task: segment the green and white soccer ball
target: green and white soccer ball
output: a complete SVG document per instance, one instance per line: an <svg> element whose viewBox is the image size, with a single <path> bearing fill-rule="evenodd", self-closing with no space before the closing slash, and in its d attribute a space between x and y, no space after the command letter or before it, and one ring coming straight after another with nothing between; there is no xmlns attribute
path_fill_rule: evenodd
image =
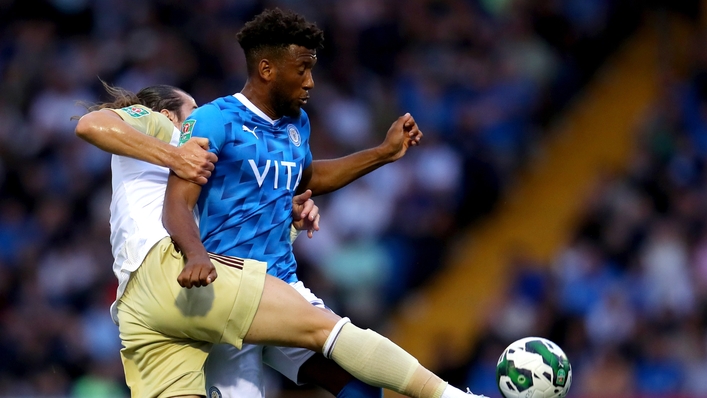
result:
<svg viewBox="0 0 707 398"><path fill-rule="evenodd" d="M505 349L498 362L496 372L497 384L504 398L562 398L566 396L570 388L572 380L572 372L571 365L562 349L554 343L546 339L538 337L527 337L514 342Z"/></svg>

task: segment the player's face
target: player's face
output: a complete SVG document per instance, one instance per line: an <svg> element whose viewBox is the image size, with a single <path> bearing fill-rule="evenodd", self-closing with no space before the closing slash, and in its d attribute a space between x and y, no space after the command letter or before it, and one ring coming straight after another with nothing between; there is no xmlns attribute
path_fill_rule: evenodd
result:
<svg viewBox="0 0 707 398"><path fill-rule="evenodd" d="M295 117L299 116L301 108L309 100L309 92L314 86L314 82L312 74L312 70L316 62L316 52L301 46L291 45L286 52L277 66L277 74L270 92L271 102L276 113L280 115Z"/></svg>
<svg viewBox="0 0 707 398"><path fill-rule="evenodd" d="M179 130L186 119L197 107L197 105L193 97L186 93L181 91L178 92L182 98L183 102L180 108L177 116L173 122Z"/></svg>

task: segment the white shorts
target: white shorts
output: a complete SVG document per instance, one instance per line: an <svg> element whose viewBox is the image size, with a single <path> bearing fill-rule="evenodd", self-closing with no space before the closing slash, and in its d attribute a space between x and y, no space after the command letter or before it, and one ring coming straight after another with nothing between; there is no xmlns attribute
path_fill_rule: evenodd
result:
<svg viewBox="0 0 707 398"><path fill-rule="evenodd" d="M236 398L241 397L264 398L264 381L263 364L267 365L289 379L298 384L297 377L300 368L315 352L301 348L253 345L244 343L241 351L229 344L216 344L212 349L205 364L207 398ZM300 281L289 284L313 305L322 308L326 308L322 300L314 294Z"/></svg>

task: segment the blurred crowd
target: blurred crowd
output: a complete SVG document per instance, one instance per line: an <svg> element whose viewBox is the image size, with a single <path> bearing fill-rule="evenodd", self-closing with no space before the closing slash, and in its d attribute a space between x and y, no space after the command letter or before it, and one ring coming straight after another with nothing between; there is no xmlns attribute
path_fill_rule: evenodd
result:
<svg viewBox="0 0 707 398"><path fill-rule="evenodd" d="M485 335L466 367L448 370L459 383L468 383L474 391L493 392L496 388L492 378L497 357L507 342L528 335L544 335L562 346L573 364L575 377L572 397L707 397L707 238L707 55L704 51L707 33L695 39L691 76L687 80L666 76L660 97L641 122L636 132L636 144L626 174L607 174L598 179L584 206L583 215L572 239L557 255L550 267L536 263L519 250L511 266L516 277L495 314L490 317Z"/></svg>
<svg viewBox="0 0 707 398"><path fill-rule="evenodd" d="M246 77L244 57L234 38L242 24L265 7L278 6L298 11L325 30L326 41L315 70L316 87L306 109L312 121L312 150L316 159L336 157L380 143L393 120L410 111L425 134L424 145L343 190L316 200L322 211L322 230L311 241L302 236L296 244L301 279L331 307L365 326L379 326L394 304L440 268L447 243L457 232L490 211L533 152L545 124L590 77L592 73L641 20L641 11L652 3L634 0L315 0L306 1L206 0L200 2L156 0L0 0L0 353L0 396L125 397L117 331L107 312L116 290L109 245L108 205L110 198L109 156L74 137L72 116L85 113L76 100L92 103L107 100L98 79L134 91L151 84L172 84L190 92L199 104L240 91ZM675 89L684 106L673 110L671 99L662 104L663 116L649 123L631 175L604 180L589 208L585 227L559 257L555 274L541 274L529 266L509 298L508 310L536 309L528 324L545 319L561 339L576 366L587 368L587 378L575 382L591 387L590 377L601 377L609 366L651 381L657 371L669 381L657 387L668 389L706 368L700 287L707 282L707 231L703 231L702 168L707 152L701 102L707 95L707 78ZM472 358L468 381L473 388L495 383L482 354ZM495 333L520 333L508 325L489 331L488 348ZM705 381L693 377L689 387L706 391ZM635 339L640 330L651 330L651 335ZM628 383L625 388L644 388L642 383ZM605 349L587 352L587 343Z"/></svg>

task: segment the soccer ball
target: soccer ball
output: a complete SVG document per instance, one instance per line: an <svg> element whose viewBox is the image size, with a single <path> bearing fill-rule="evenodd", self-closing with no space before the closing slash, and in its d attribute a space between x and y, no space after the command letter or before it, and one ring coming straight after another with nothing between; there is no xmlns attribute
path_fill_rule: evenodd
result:
<svg viewBox="0 0 707 398"><path fill-rule="evenodd" d="M554 343L546 339L538 337L527 337L514 342L505 349L498 361L496 371L497 384L502 395L506 398L562 398L566 396L570 388L572 380L572 372L571 365L562 349Z"/></svg>

